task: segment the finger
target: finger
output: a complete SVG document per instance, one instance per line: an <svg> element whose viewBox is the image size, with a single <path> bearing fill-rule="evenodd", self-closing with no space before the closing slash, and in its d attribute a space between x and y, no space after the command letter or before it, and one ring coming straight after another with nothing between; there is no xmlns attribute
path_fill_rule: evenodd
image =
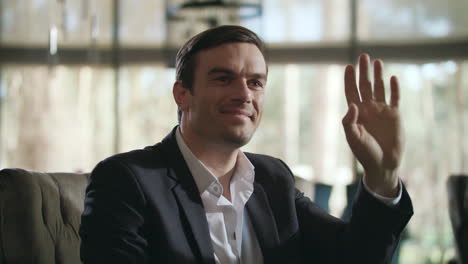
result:
<svg viewBox="0 0 468 264"><path fill-rule="evenodd" d="M372 98L372 88L371 83L369 79L369 73L370 59L368 54L362 54L359 58L359 90L361 95L362 101L371 100Z"/></svg>
<svg viewBox="0 0 468 264"><path fill-rule="evenodd" d="M385 91L383 77L383 62L379 59L374 61L374 94L375 98L377 101L385 103Z"/></svg>
<svg viewBox="0 0 468 264"><path fill-rule="evenodd" d="M400 96L400 92L398 80L396 76L392 76L390 80L391 94L391 98L390 103L392 107L398 107L399 105Z"/></svg>
<svg viewBox="0 0 468 264"><path fill-rule="evenodd" d="M354 67L351 65L347 65L345 72L344 80L345 84L345 93L348 105L352 104L352 103L356 104L360 102L361 101L359 95L358 89L356 85L356 79Z"/></svg>

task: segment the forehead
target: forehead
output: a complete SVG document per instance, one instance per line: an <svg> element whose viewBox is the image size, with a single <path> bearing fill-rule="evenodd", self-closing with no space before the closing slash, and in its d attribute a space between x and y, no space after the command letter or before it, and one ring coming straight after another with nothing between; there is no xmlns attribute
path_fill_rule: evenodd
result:
<svg viewBox="0 0 468 264"><path fill-rule="evenodd" d="M266 73L266 63L263 55L256 45L249 43L227 43L221 45L203 50L196 54L196 60L197 70L208 71L213 68L218 67L228 68L234 71L244 71L260 73Z"/></svg>

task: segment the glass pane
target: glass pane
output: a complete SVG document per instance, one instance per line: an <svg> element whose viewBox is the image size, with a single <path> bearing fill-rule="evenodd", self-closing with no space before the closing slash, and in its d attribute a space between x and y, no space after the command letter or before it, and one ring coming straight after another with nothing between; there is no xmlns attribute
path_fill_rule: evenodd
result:
<svg viewBox="0 0 468 264"><path fill-rule="evenodd" d="M165 137L177 123L177 107L172 95L172 88L175 77L175 70L156 65L136 65L134 66L125 66L120 69L120 83L119 87L120 93L119 107L120 117L120 152L140 148L157 143Z"/></svg>
<svg viewBox="0 0 468 264"><path fill-rule="evenodd" d="M462 0L448 0L444 1L436 0L381 0L377 1L373 0L360 0L358 3L358 37L363 40L395 40L421 38L433 38L464 37L468 36L468 18L466 14L468 10L468 1Z"/></svg>
<svg viewBox="0 0 468 264"><path fill-rule="evenodd" d="M268 1L263 1L263 7L262 28L261 33L264 39L268 42L307 42L330 41L340 41L348 39L350 30L349 23L350 15L349 1L345 0L318 0L314 1L304 0L270 0Z"/></svg>
<svg viewBox="0 0 468 264"><path fill-rule="evenodd" d="M12 0L8 0L1 3L1 19L0 38L2 44L11 45L34 46L47 46L50 38L56 38L58 46L87 46L91 45L104 46L109 46L112 39L112 15L113 9L112 0L93 1L89 0L77 1L27 0L16 1Z"/></svg>
<svg viewBox="0 0 468 264"><path fill-rule="evenodd" d="M31 0L25 1L8 0L1 2L0 29L0 37L2 44L17 45L21 44L38 45L47 45L48 41L49 21L43 18L48 16L51 4L46 0Z"/></svg>
<svg viewBox="0 0 468 264"><path fill-rule="evenodd" d="M35 170L50 171L90 171L98 161L113 153L114 135L114 74L110 68L79 66L72 67L64 66L49 67L45 66L24 66L8 65L1 68L0 97L1 107L0 132L0 161L1 167L17 167Z"/></svg>
<svg viewBox="0 0 468 264"><path fill-rule="evenodd" d="M119 31L121 43L124 46L151 46L152 48L163 45L166 37L165 6L165 1L139 0L141 1L120 1L120 26Z"/></svg>
<svg viewBox="0 0 468 264"><path fill-rule="evenodd" d="M84 46L89 45L106 46L110 46L112 41L113 19L113 0L99 0L101 1L83 0L81 1L75 0L73 1L62 1L67 4L63 7L59 6L59 8L55 11L58 15L59 33L59 46Z"/></svg>
<svg viewBox="0 0 468 264"><path fill-rule="evenodd" d="M267 1L261 1L262 9L262 14L260 18L239 19L237 22L230 22L226 24L237 24L247 27L260 35L266 42L273 43L297 43L327 41L343 41L348 39L350 30L349 22L350 16L349 1L345 0L320 0L315 1L303 0L271 0ZM177 21L169 23L168 38L168 42L172 45L179 46L191 36L209 28L210 17L208 17L204 20L197 19L201 14L209 15L198 10L182 22ZM232 17L229 12L225 10L226 15L220 10L210 16L220 18L214 24L224 24L226 19ZM260 1L243 1L251 3L257 3ZM183 2L179 0L173 0L172 2Z"/></svg>
<svg viewBox="0 0 468 264"><path fill-rule="evenodd" d="M401 111L403 118L406 135L406 150L401 170L401 176L406 183L412 197L415 213L409 224L409 239L403 245L402 257L405 263L447 263L447 259L439 262L444 255L446 259L453 256L453 237L448 213L446 183L449 174L468 171L468 145L465 137L468 124L468 64L451 61L419 65L403 64L387 64L386 72L398 75L400 82L401 90Z"/></svg>
<svg viewBox="0 0 468 264"><path fill-rule="evenodd" d="M222 1L204 1L169 0L167 7L167 21L168 25L167 36L167 41L170 46L179 47L191 37L207 29L222 25L241 25L250 29L255 32L260 33L261 15L261 0Z"/></svg>

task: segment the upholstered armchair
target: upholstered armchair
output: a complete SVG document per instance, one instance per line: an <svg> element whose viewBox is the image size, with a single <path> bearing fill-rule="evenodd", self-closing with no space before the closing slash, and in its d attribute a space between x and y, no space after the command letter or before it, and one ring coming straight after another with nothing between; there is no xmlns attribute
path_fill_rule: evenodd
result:
<svg viewBox="0 0 468 264"><path fill-rule="evenodd" d="M0 263L33 263L37 264L72 263L80 263L79 252L80 241L79 232L80 219L83 208L84 194L89 174L63 173L45 173L28 171L20 169L5 169L0 171Z"/></svg>

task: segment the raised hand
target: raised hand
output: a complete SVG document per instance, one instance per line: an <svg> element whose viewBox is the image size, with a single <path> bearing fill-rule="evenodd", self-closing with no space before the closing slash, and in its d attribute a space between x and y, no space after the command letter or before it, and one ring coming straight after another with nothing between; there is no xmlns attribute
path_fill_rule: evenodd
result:
<svg viewBox="0 0 468 264"><path fill-rule="evenodd" d="M356 84L355 69L351 64L346 67L344 77L346 98L349 106L348 111L343 119L343 125L348 143L353 153L365 170L367 187L385 197L394 197L398 191L398 177L396 171L401 162L403 150L403 137L400 114L398 108L400 95L397 77L392 76L390 80L390 87L391 91L390 104L386 104L384 80L382 76L383 64L381 60L374 60L374 81L373 86L369 78L370 57L366 54L362 54L359 58L359 90Z"/></svg>

